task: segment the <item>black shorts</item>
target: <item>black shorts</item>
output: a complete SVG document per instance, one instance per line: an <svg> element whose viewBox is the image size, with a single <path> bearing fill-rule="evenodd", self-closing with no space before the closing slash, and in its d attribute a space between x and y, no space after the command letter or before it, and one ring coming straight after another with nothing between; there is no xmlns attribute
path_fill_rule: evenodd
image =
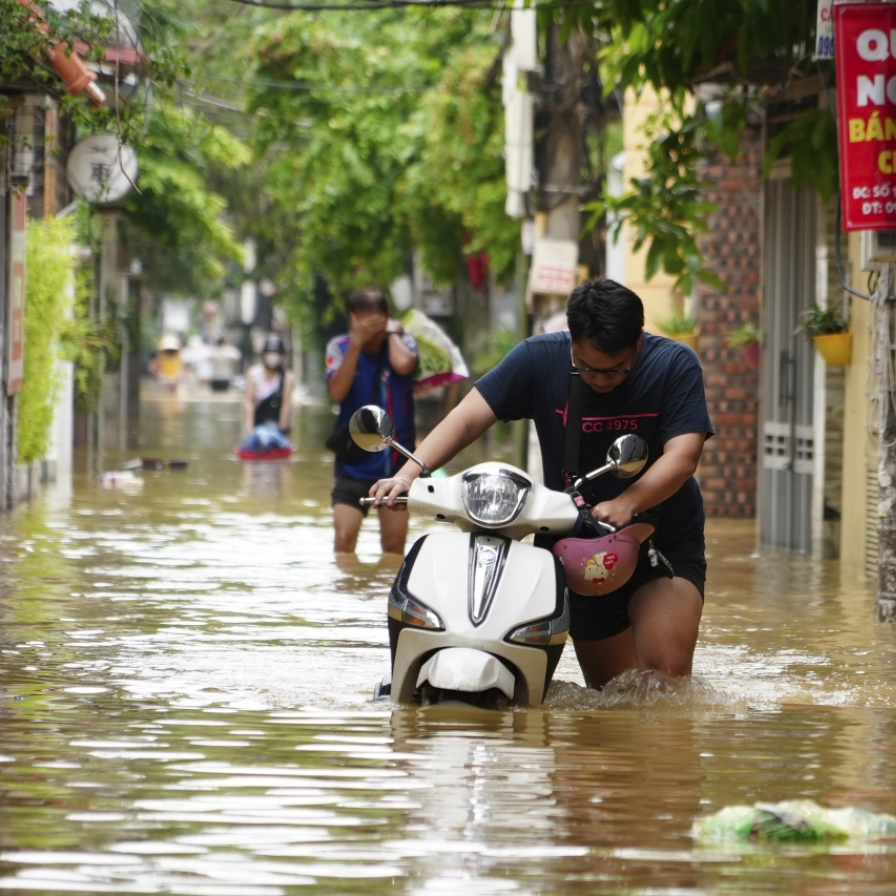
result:
<svg viewBox="0 0 896 896"><path fill-rule="evenodd" d="M344 504L356 508L366 517L370 510L371 505L361 505L359 502L361 497L368 497L370 489L378 479L358 479L347 477L336 477L331 494L331 505ZM401 456L394 472L398 471L405 463L407 459Z"/></svg>
<svg viewBox="0 0 896 896"><path fill-rule="evenodd" d="M585 596L569 591L571 622L570 633L574 640L596 640L617 635L629 627L631 623L628 614L628 604L632 596L644 585L659 578L682 578L695 585L703 599L707 566L704 553L669 560L669 566L660 559L656 567L650 566L646 542L639 556L639 562L631 579L619 589L605 596Z"/></svg>

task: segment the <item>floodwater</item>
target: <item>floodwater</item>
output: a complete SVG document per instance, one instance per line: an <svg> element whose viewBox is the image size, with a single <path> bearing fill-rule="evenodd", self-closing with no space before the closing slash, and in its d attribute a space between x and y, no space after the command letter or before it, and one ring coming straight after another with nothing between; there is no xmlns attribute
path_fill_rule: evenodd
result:
<svg viewBox="0 0 896 896"><path fill-rule="evenodd" d="M664 691L632 676L598 693L584 689L572 649L566 651L544 708L485 714L397 709L372 701L372 685L388 667L384 598L398 563L380 560L375 525L365 525L357 558L337 564L331 552L329 458L319 446L333 419L321 408L298 409L299 452L291 463L240 464L229 450L240 434L241 409L236 395L206 402L145 401L141 456L188 460L187 469L141 472L142 488L105 488L83 477L0 520L0 890L25 894L172 893L181 896L270 896L307 893L498 894L890 894L896 891L896 847L891 843L701 845L690 836L692 820L728 805L804 797L827 806L896 813L896 627L875 622L873 588L859 579L859 569L777 552L755 553L751 524L719 521L710 525L708 598L692 683Z"/></svg>

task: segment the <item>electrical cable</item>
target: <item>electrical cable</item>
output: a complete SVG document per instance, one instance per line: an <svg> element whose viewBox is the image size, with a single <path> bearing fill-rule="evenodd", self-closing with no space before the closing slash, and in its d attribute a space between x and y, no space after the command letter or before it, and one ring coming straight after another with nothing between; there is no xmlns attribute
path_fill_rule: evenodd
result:
<svg viewBox="0 0 896 896"><path fill-rule="evenodd" d="M847 292L857 297L870 301L874 301L874 296L866 294L856 290L847 284L845 277L842 256L841 242L840 237L842 208L841 207L841 195L838 188L837 196L834 240L835 244L835 253L839 278L842 288Z"/></svg>
<svg viewBox="0 0 896 896"><path fill-rule="evenodd" d="M423 93L433 88L424 86L406 86L391 88L361 88L310 84L306 82L276 80L268 79L239 79L205 75L205 80L278 89L313 92L323 92L345 94L359 94L386 95L402 93ZM201 86L200 81L192 81L193 86Z"/></svg>
<svg viewBox="0 0 896 896"><path fill-rule="evenodd" d="M393 9L414 8L427 9L455 7L460 8L502 11L511 9L506 3L489 0L384 0L384 2L308 3L299 3L277 2L273 0L230 0L246 6L294 11L318 12L323 11L357 11L372 12ZM546 9L562 9L594 5L592 0L548 0L540 3L534 2L530 8L537 10Z"/></svg>
<svg viewBox="0 0 896 896"><path fill-rule="evenodd" d="M310 12L329 11L378 11L403 8L431 8L454 7L481 9L503 9L507 7L503 4L495 4L490 0L386 0L386 2L306 3L275 2L277 0L230 0L246 6L293 11L306 11Z"/></svg>

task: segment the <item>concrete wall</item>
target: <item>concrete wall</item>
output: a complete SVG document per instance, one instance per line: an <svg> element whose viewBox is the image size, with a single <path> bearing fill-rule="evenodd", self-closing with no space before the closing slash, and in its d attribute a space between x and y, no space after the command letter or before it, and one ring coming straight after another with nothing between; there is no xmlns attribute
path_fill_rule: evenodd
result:
<svg viewBox="0 0 896 896"><path fill-rule="evenodd" d="M842 574L852 579L859 578L877 581L877 566L876 489L878 465L878 446L869 432L870 407L867 391L872 363L871 352L872 315L869 303L854 297L850 304L850 328L853 334L851 364L844 369L844 400L843 457L847 459L842 468L840 558L850 561L841 565ZM861 291L866 291L866 277L859 274L859 236L853 232L848 239L846 274L848 282Z"/></svg>

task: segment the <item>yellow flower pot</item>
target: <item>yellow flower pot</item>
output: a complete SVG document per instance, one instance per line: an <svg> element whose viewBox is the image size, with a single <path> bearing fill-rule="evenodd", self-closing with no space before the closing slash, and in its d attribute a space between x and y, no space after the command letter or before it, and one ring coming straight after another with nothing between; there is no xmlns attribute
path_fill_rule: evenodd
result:
<svg viewBox="0 0 896 896"><path fill-rule="evenodd" d="M828 366L846 366L851 362L852 342L852 335L850 331L813 336L812 339Z"/></svg>
<svg viewBox="0 0 896 896"><path fill-rule="evenodd" d="M692 332L690 333L681 333L673 335L669 335L668 338L686 345L695 351L697 350L697 332Z"/></svg>

